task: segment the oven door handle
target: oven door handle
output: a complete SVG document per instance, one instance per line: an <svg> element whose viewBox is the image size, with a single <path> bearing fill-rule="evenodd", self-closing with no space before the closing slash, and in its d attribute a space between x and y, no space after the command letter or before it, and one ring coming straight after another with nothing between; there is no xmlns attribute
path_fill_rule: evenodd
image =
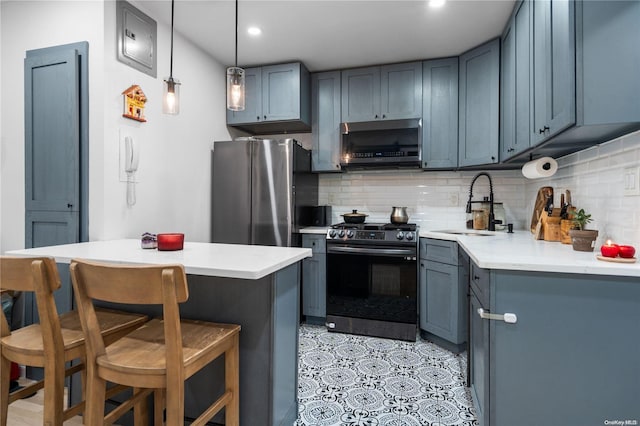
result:
<svg viewBox="0 0 640 426"><path fill-rule="evenodd" d="M415 250L409 249L402 249L384 248L373 249L357 247L352 247L342 246L340 247L335 247L327 248L327 253L342 253L351 254L374 255L381 255L404 256L416 256Z"/></svg>

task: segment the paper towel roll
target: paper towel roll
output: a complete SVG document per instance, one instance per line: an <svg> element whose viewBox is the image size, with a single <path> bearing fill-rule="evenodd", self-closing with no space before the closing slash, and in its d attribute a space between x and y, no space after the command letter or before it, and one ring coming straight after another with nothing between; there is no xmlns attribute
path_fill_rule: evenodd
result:
<svg viewBox="0 0 640 426"><path fill-rule="evenodd" d="M530 179L534 179L548 177L553 176L556 172L558 168L558 164L553 158L549 157L542 157L542 158L528 162L522 168L522 173L526 178Z"/></svg>

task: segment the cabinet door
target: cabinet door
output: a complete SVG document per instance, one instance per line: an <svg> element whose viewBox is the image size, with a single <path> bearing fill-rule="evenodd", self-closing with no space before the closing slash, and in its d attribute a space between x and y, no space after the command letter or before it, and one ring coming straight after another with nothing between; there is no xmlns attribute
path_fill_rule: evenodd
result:
<svg viewBox="0 0 640 426"><path fill-rule="evenodd" d="M421 328L439 337L456 344L461 343L458 339L458 323L457 325L459 299L458 288L458 267L451 265L428 261L420 261L420 268L421 277L420 282L420 293L421 297L420 310L420 324Z"/></svg>
<svg viewBox="0 0 640 426"><path fill-rule="evenodd" d="M575 15L575 5L573 1L560 0L554 1L543 0L533 2L533 85L532 89L533 103L533 116L532 143L537 144L569 127L575 123Z"/></svg>
<svg viewBox="0 0 640 426"><path fill-rule="evenodd" d="M500 158L504 160L512 156L515 150L515 134L516 96L515 92L516 78L516 70L515 28L514 19L511 19L501 38L501 69L500 84L501 88L500 97Z"/></svg>
<svg viewBox="0 0 640 426"><path fill-rule="evenodd" d="M470 346L469 360L470 366L471 392L478 421L480 426L490 426L490 409L489 376L490 372L489 367L490 348L489 343L489 321L481 319L478 313L478 309L482 307L472 291L470 293Z"/></svg>
<svg viewBox="0 0 640 426"><path fill-rule="evenodd" d="M262 86L261 67L249 68L245 69L245 109L242 111L231 111L227 110L227 124L234 124L253 123L262 121Z"/></svg>
<svg viewBox="0 0 640 426"><path fill-rule="evenodd" d="M380 118L380 67L369 67L342 71L342 122L351 122L372 121Z"/></svg>
<svg viewBox="0 0 640 426"><path fill-rule="evenodd" d="M459 159L458 163L460 167L497 163L499 146L499 79L500 57L500 44L498 38L478 47L460 56L459 103Z"/></svg>
<svg viewBox="0 0 640 426"><path fill-rule="evenodd" d="M302 247L311 249L313 257L303 260L302 280L302 309L303 315L323 318L326 317L326 239L325 235L307 234L302 234Z"/></svg>
<svg viewBox="0 0 640 426"><path fill-rule="evenodd" d="M423 97L422 110L423 116L422 169L456 168L458 164L458 57L440 60L427 61L423 62Z"/></svg>
<svg viewBox="0 0 640 426"><path fill-rule="evenodd" d="M340 171L340 143L341 139L340 128L341 113L340 82L340 71L333 72L318 73L312 75L312 165L314 172Z"/></svg>
<svg viewBox="0 0 640 426"><path fill-rule="evenodd" d="M326 317L326 254L320 253L315 253L312 258L308 258L303 261L303 270L302 277L303 283L302 287L303 295L303 315L323 318Z"/></svg>
<svg viewBox="0 0 640 426"><path fill-rule="evenodd" d="M420 118L422 115L422 64L419 62L405 63L382 66L380 73L380 85L381 119L401 119Z"/></svg>
<svg viewBox="0 0 640 426"><path fill-rule="evenodd" d="M501 159L505 160L529 148L531 123L530 105L531 99L530 93L531 77L531 2L525 1L518 4L508 26L503 33L501 51L501 131L500 135Z"/></svg>
<svg viewBox="0 0 640 426"><path fill-rule="evenodd" d="M284 120L292 120L300 117L300 63L293 63L291 64L282 64L262 67L262 119L269 121Z"/></svg>

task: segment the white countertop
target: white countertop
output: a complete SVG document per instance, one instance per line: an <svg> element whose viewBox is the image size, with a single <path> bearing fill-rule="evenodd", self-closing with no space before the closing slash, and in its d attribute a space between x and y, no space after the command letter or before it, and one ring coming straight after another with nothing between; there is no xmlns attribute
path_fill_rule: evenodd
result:
<svg viewBox="0 0 640 426"><path fill-rule="evenodd" d="M98 261L137 264L159 264L176 263L184 265L187 274L247 279L259 279L312 255L311 249L304 248L249 245L185 242L183 251L159 251L155 249L142 249L140 239L125 239L123 240L97 241L10 251L5 254L31 256L50 256L55 258L58 263L70 263L71 259L78 258Z"/></svg>
<svg viewBox="0 0 640 426"><path fill-rule="evenodd" d="M598 246L592 252L586 252L574 251L571 245L539 240L534 240L533 235L527 231L516 231L512 234L504 232L495 232L490 236L468 236L420 230L420 237L432 238L444 240L456 241L460 244L479 267L493 269L586 274L640 277L640 263L616 263L598 260L595 255L600 254Z"/></svg>

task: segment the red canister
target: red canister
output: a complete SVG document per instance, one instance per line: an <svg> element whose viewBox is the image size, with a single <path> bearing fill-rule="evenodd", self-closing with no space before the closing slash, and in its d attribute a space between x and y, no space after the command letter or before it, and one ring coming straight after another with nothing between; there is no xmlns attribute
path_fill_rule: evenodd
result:
<svg viewBox="0 0 640 426"><path fill-rule="evenodd" d="M161 251L169 251L182 250L184 243L184 234L180 233L161 233L157 235L157 249Z"/></svg>

